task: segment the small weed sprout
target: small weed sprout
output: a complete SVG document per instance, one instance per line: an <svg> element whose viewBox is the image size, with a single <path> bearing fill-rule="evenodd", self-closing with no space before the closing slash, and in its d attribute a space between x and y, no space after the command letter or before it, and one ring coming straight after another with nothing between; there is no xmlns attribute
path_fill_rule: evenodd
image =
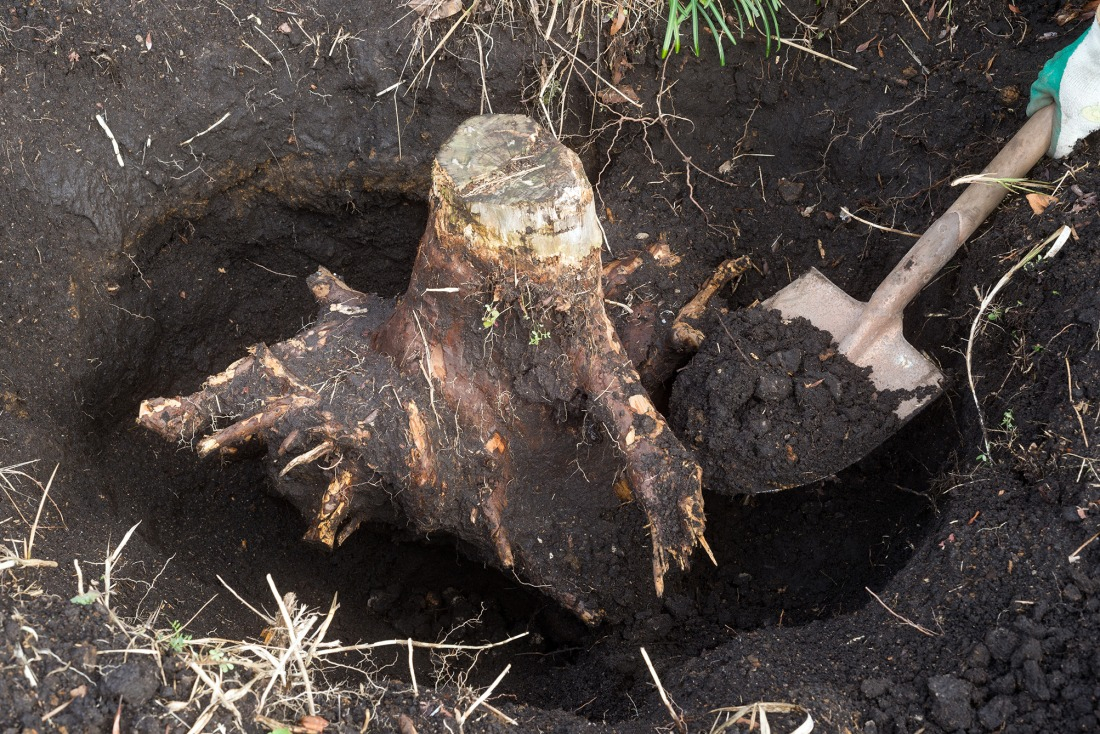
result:
<svg viewBox="0 0 1100 734"><path fill-rule="evenodd" d="M530 332L529 345L535 346L537 347L541 342L550 338L551 335L550 330L538 323Z"/></svg>
<svg viewBox="0 0 1100 734"><path fill-rule="evenodd" d="M1004 411L1001 422L1002 428L1008 432L1012 432L1016 429L1016 425L1012 409Z"/></svg>
<svg viewBox="0 0 1100 734"><path fill-rule="evenodd" d="M485 304L484 309L484 314L482 320L482 325L484 329L488 330L492 328L503 313L497 308L496 302L491 304Z"/></svg>
<svg viewBox="0 0 1100 734"><path fill-rule="evenodd" d="M541 92L539 98L541 104L548 107L558 98L562 95L563 89L560 81L555 77L548 79Z"/></svg>
<svg viewBox="0 0 1100 734"><path fill-rule="evenodd" d="M988 321L996 323L1012 310L1023 306L1023 302L1018 299L1015 305L1006 307L999 305L990 308L986 317Z"/></svg>
<svg viewBox="0 0 1100 734"><path fill-rule="evenodd" d="M81 606L88 606L93 604L99 600L100 595L98 589L90 588L89 590L78 594L71 598L70 603Z"/></svg>
<svg viewBox="0 0 1100 734"><path fill-rule="evenodd" d="M978 457L979 461L989 461L991 450L988 433L976 387L976 382L972 366L973 349L982 324L986 322L986 315L996 296L1009 282L1014 274L1038 258L1044 249L1048 249L1042 259L1050 258L1058 252L1068 240L1073 231L1070 227L1063 225L1042 242L1032 248L985 294L978 293L980 300L976 316L971 323L965 354L965 362L968 383L977 414L982 434L982 442L985 450ZM1033 355L1044 350L1040 344L1032 348Z"/></svg>
<svg viewBox="0 0 1100 734"><path fill-rule="evenodd" d="M192 640L192 635L183 632L183 624L176 620L171 620L171 633L166 636L164 642L173 653L181 654Z"/></svg>
<svg viewBox="0 0 1100 734"><path fill-rule="evenodd" d="M218 665L219 672L224 673L234 670L236 666L232 663L227 661L226 653L220 648L214 648L209 651L208 657Z"/></svg>

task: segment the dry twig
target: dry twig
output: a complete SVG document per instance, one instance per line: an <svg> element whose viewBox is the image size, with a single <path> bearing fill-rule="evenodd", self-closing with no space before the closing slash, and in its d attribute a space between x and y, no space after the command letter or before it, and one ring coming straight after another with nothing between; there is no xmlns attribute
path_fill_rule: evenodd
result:
<svg viewBox="0 0 1100 734"><path fill-rule="evenodd" d="M891 615L907 625L912 627L921 633L927 636L934 637L938 636L937 634L917 623L898 613L891 608L874 592L865 586L866 591Z"/></svg>

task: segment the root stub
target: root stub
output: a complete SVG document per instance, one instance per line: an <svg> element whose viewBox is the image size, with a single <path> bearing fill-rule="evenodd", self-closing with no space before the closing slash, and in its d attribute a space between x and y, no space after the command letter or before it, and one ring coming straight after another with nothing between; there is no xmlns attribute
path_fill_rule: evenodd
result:
<svg viewBox="0 0 1100 734"><path fill-rule="evenodd" d="M293 338L269 347L259 346L191 396L145 401L138 421L167 439L191 442L214 426L219 429L197 442L199 453L229 454L242 442L266 443L276 489L293 501L311 522L305 539L336 547L367 519L413 524L425 533L443 531L471 544L482 556L549 594L588 622L624 614L654 596L645 579L661 594L669 568L686 568L695 545L703 544L704 517L698 466L654 408L602 306L600 236L589 185L577 157L524 116L475 117L461 126L435 159L429 216L409 288L403 297L390 301L356 291L322 267L308 282L321 308L316 323ZM634 502L623 502L612 486L624 476Z"/></svg>

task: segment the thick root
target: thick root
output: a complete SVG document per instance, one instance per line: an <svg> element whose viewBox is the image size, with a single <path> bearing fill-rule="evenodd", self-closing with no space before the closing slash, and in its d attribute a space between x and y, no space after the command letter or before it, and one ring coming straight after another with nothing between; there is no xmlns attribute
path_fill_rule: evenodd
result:
<svg viewBox="0 0 1100 734"><path fill-rule="evenodd" d="M233 455L244 445L267 445L275 486L311 519L305 539L333 549L366 520L411 523L423 533L445 532L481 551L488 560L544 591L591 623L641 602L626 579L640 569L660 595L670 568L686 569L694 547L705 542L700 470L652 404L604 309L600 260L602 237L580 160L529 119L515 116L487 116L466 122L435 159L430 215L408 291L396 303L358 292L323 267L307 281L320 308L316 323L293 338L268 348L261 345L187 397L145 401L138 422L171 441L197 441L199 454ZM636 505L622 504L612 485L623 474ZM642 509L652 548L639 556L637 536L645 537L638 508ZM592 418L606 430L606 434L592 431Z"/></svg>

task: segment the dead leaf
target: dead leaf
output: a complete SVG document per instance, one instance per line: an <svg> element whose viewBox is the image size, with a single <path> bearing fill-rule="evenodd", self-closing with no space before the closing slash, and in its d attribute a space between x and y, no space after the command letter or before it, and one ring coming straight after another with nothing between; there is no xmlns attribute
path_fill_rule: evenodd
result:
<svg viewBox="0 0 1100 734"><path fill-rule="evenodd" d="M1098 5L1100 5L1100 0L1092 0L1079 7L1074 7L1072 3L1068 3L1055 13L1054 18L1055 22L1060 26L1064 26L1081 18L1087 19L1090 15L1095 15Z"/></svg>
<svg viewBox="0 0 1100 734"><path fill-rule="evenodd" d="M1078 213L1096 205L1098 198L1096 192L1084 192L1076 183L1070 187L1071 192L1078 197L1071 209L1070 213Z"/></svg>
<svg viewBox="0 0 1100 734"><path fill-rule="evenodd" d="M871 46L874 41L878 39L877 33L875 36L856 47L856 53L861 53L867 50Z"/></svg>
<svg viewBox="0 0 1100 734"><path fill-rule="evenodd" d="M399 734L418 734L417 730L412 721L407 715L401 714L398 719L398 728Z"/></svg>
<svg viewBox="0 0 1100 734"><path fill-rule="evenodd" d="M1057 202L1056 198L1050 195L1041 193L1028 193L1026 198L1035 215L1040 215L1053 203Z"/></svg>
<svg viewBox="0 0 1100 734"><path fill-rule="evenodd" d="M311 734L315 733L320 734L328 726L329 722L325 719L319 716L312 715L308 715L302 717L299 721L299 726L303 729Z"/></svg>
<svg viewBox="0 0 1100 734"><path fill-rule="evenodd" d="M409 0L407 6L429 22L450 17L458 13L463 9L461 0Z"/></svg>
<svg viewBox="0 0 1100 734"><path fill-rule="evenodd" d="M609 30L609 35L614 36L621 30L626 20L627 14L625 9L621 3L619 4L616 16L613 20Z"/></svg>
<svg viewBox="0 0 1100 734"><path fill-rule="evenodd" d="M617 104L629 102L640 103L640 99L630 85L621 85L616 88L607 88L602 90L597 94L597 98L602 102L606 104Z"/></svg>
<svg viewBox="0 0 1100 734"><path fill-rule="evenodd" d="M288 35L292 32L292 28L288 22L284 22L278 26L277 30L281 33Z"/></svg>

